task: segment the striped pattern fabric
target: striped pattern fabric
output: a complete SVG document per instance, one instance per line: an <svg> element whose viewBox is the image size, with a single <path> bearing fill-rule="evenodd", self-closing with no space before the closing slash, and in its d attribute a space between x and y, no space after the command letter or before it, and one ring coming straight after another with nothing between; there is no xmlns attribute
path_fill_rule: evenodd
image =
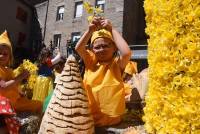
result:
<svg viewBox="0 0 200 134"><path fill-rule="evenodd" d="M85 91L83 87L82 79L80 74L78 65L74 56L70 55L67 60L65 64L65 66L59 78L52 97L45 113L40 127L39 134L93 134L94 132L94 124L93 119L88 107L88 99Z"/></svg>

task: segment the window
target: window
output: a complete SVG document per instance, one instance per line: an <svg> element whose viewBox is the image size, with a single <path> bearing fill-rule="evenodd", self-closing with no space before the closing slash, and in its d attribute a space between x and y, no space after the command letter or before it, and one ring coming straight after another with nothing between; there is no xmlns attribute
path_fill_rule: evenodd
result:
<svg viewBox="0 0 200 134"><path fill-rule="evenodd" d="M96 0L96 6L99 7L104 11L105 5L105 0Z"/></svg>
<svg viewBox="0 0 200 134"><path fill-rule="evenodd" d="M61 38L61 34L55 34L54 37L54 47L56 47L60 48Z"/></svg>
<svg viewBox="0 0 200 134"><path fill-rule="evenodd" d="M20 7L17 7L16 18L25 23L27 22L28 14L25 10Z"/></svg>
<svg viewBox="0 0 200 134"><path fill-rule="evenodd" d="M64 12L64 6L60 6L57 8L57 12L56 21L63 20Z"/></svg>
<svg viewBox="0 0 200 134"><path fill-rule="evenodd" d="M72 42L74 42L80 39L81 35L81 33L79 32L73 32L71 35Z"/></svg>
<svg viewBox="0 0 200 134"><path fill-rule="evenodd" d="M81 1L77 2L75 4L75 11L74 18L81 17L83 13L83 2Z"/></svg>

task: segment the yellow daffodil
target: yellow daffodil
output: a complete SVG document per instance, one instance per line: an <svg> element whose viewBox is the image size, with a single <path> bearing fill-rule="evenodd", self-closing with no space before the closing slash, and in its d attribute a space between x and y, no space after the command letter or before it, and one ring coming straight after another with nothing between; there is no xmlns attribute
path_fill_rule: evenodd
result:
<svg viewBox="0 0 200 134"><path fill-rule="evenodd" d="M145 19L147 28L146 26L145 32L149 35L148 44L149 81L148 90L145 100L146 102L146 106L144 109L144 114L143 119L145 122L145 127L148 133L164 134L168 133L179 134L200 134L200 100L199 102L200 94L200 19L200 0L145 0L144 5L146 15Z"/></svg>
<svg viewBox="0 0 200 134"><path fill-rule="evenodd" d="M91 23L94 17L95 16L88 16L87 20L88 20L89 23Z"/></svg>
<svg viewBox="0 0 200 134"><path fill-rule="evenodd" d="M99 15L104 12L103 11L101 8L102 7L97 7L93 10L95 10L95 14Z"/></svg>
<svg viewBox="0 0 200 134"><path fill-rule="evenodd" d="M103 9L102 11L101 7L93 7L90 3L85 1L83 4L84 9L85 9L88 14L92 14L91 15L87 17L87 19L89 23L92 22L92 21L95 16L98 17L102 17L103 13Z"/></svg>
<svg viewBox="0 0 200 134"><path fill-rule="evenodd" d="M94 10L94 9L89 2L84 2L83 4L84 8L87 12L89 14L93 14Z"/></svg>
<svg viewBox="0 0 200 134"><path fill-rule="evenodd" d="M32 63L28 60L23 60L23 62L19 67L14 70L14 75L17 76L23 72L25 70L27 70L30 74L29 78L28 78L27 83L24 84L26 85L22 85L23 90L24 89L26 88L32 90L34 87L35 81L36 83L37 73L38 67L34 64Z"/></svg>

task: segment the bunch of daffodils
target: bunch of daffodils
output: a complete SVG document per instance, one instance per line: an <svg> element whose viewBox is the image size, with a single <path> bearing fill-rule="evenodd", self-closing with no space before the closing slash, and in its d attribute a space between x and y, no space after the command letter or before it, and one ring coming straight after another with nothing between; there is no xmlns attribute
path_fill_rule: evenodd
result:
<svg viewBox="0 0 200 134"><path fill-rule="evenodd" d="M88 16L87 20L88 18L88 22L92 22L93 18L96 17L102 17L103 13L103 11L100 7L96 8L98 7L94 7L88 2L84 2L83 4L84 8L88 14L92 14L89 16Z"/></svg>
<svg viewBox="0 0 200 134"><path fill-rule="evenodd" d="M29 79L28 77L27 83L26 83L22 85L21 84L22 89L29 89L33 90L35 82L36 82L37 74L38 67L34 64L32 63L28 60L23 60L23 62L18 68L14 70L14 75L17 76L23 72L25 70L27 70L30 74Z"/></svg>
<svg viewBox="0 0 200 134"><path fill-rule="evenodd" d="M200 134L200 0L145 0L144 5L147 25L146 32L149 36L148 43L149 80L149 89L146 98L146 106L144 110L145 114L143 118L145 122L145 126L148 133L168 134Z"/></svg>

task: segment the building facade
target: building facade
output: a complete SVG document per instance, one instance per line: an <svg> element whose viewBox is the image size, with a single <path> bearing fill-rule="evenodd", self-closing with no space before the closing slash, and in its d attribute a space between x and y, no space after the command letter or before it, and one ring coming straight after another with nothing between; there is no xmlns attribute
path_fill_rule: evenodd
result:
<svg viewBox="0 0 200 134"><path fill-rule="evenodd" d="M63 54L67 54L67 40L71 39L73 41L80 38L83 33L88 27L87 17L88 15L83 8L83 0L48 0L39 4L35 5L38 15L38 19L42 29L43 40L46 46L52 45L59 47ZM94 6L101 7L104 11L104 17L110 19L114 27L121 33L128 43L133 50L133 54L132 59L136 59L139 63L141 61L142 65L141 68L145 68L147 66L145 62L146 62L146 48L147 50L146 41L146 36L144 30L145 26L143 4L143 0L87 0Z"/></svg>
<svg viewBox="0 0 200 134"><path fill-rule="evenodd" d="M29 3L29 1L23 0L3 0L5 1L1 1L0 8L0 14L1 18L0 25L0 30L1 34L4 30L7 30L9 34L13 47L15 58L15 63L19 63L20 62L25 58L29 58L29 59L33 58L33 54L37 48L39 43L41 39L39 23L38 25L37 20L37 15L35 11L34 6Z"/></svg>
<svg viewBox="0 0 200 134"><path fill-rule="evenodd" d="M9 33L14 46L12 47L27 47L26 44L29 44L29 40L30 36L29 37L31 27L32 15L32 8L28 5L18 0L8 0L4 1L1 1L0 8L0 15L2 19L1 18L0 25L0 31L2 32L6 29Z"/></svg>

